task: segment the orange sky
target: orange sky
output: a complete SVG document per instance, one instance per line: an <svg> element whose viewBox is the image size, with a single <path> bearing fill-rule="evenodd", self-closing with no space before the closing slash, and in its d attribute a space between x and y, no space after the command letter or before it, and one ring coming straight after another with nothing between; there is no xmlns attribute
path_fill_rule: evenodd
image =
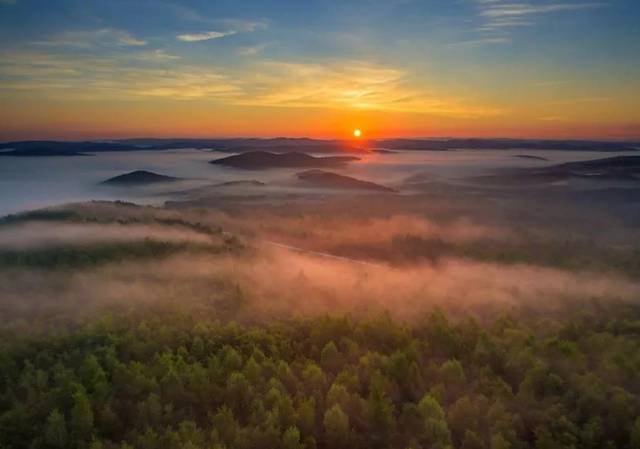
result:
<svg viewBox="0 0 640 449"><path fill-rule="evenodd" d="M640 124L599 121L541 120L512 118L505 116L480 118L448 117L415 113L326 109L322 108L283 108L228 106L213 106L197 102L160 103L150 105L146 102L114 103L86 102L73 108L66 104L47 103L14 109L10 114L7 110L0 112L0 118L3 122L0 140L38 139L68 139L119 138L147 136L164 137L221 137L244 136L267 137L281 136L327 138L351 138L354 129L360 128L365 138L410 137L512 137L622 139L640 136Z"/></svg>
<svg viewBox="0 0 640 449"><path fill-rule="evenodd" d="M0 3L0 139L84 139L130 137L304 136L322 138L349 138L354 128L361 128L366 137L430 137L453 136L640 139L640 32L637 24L640 2L622 0L614 6L604 2L509 3L505 0L450 2L367 2L368 9L353 9L359 2L346 0L329 9L324 2L309 0L302 9L300 3L252 1L251 9L240 4L176 0L182 7L144 2L123 3L118 13L107 0L82 3L66 0L53 3L24 0Z"/></svg>

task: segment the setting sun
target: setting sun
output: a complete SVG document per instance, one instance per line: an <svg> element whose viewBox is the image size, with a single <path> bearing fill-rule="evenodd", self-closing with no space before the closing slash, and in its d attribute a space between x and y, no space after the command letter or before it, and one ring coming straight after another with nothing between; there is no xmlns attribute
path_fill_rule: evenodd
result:
<svg viewBox="0 0 640 449"><path fill-rule="evenodd" d="M360 138L362 135L362 133L360 129L355 129L353 132L353 136L357 138Z"/></svg>

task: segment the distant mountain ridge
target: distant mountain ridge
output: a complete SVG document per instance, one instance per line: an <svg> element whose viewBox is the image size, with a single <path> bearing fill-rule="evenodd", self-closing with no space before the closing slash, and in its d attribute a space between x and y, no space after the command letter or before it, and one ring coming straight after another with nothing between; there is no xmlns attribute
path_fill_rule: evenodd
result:
<svg viewBox="0 0 640 449"><path fill-rule="evenodd" d="M66 156L73 156L88 155L85 153L90 153L110 151L135 151L143 149L132 145L123 143L91 142L72 142L50 141L22 141L20 142L9 142L0 144L0 150L9 150L7 151L0 151L0 155L7 156L27 157Z"/></svg>
<svg viewBox="0 0 640 449"><path fill-rule="evenodd" d="M380 140L376 142L381 148L395 150L437 150L441 151L457 149L491 149L504 150L511 149L534 150L593 151L637 151L640 147L637 142L624 142L577 140L512 139L454 138L449 139L394 139Z"/></svg>
<svg viewBox="0 0 640 449"><path fill-rule="evenodd" d="M546 170L553 173L565 174L569 176L579 177L619 179L640 180L640 156L617 156L608 158L571 162L550 167Z"/></svg>
<svg viewBox="0 0 640 449"><path fill-rule="evenodd" d="M327 140L304 138L280 138L256 138L196 139L166 139L142 138L100 141L20 141L0 143L0 155L9 156L75 156L87 153L181 149L191 148L236 153L243 153L257 151L269 151L281 153L294 152L333 153L357 153L367 149L429 151L442 151L458 149L499 149L589 151L637 151L640 147L640 142L630 141L622 142L582 140L507 139L461 138L415 139L381 139L365 141L343 140Z"/></svg>
<svg viewBox="0 0 640 449"><path fill-rule="evenodd" d="M568 180L572 178L580 178L594 180L625 181L640 182L640 156L616 156L605 158L570 162L543 167L518 169L508 173L478 177L477 179L501 184L524 185L541 185Z"/></svg>

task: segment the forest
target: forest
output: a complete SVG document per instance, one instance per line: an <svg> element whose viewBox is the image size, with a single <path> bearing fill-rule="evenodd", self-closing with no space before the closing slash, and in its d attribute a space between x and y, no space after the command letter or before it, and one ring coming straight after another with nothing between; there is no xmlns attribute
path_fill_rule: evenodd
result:
<svg viewBox="0 0 640 449"><path fill-rule="evenodd" d="M12 216L0 221L0 313L0 449L247 449L251 448L554 449L635 449L640 447L640 311L637 301L635 247L610 251L609 271L603 271L602 250L584 240L565 240L566 255L553 244L562 237L538 235L538 245L477 222L440 224L415 217L376 218L333 215L332 234L304 224L316 218L307 213L252 217L253 229L240 228L244 217L199 210L174 210L97 201ZM305 237L312 249L345 255L344 260L274 248L260 240L286 236L291 244Z"/></svg>
<svg viewBox="0 0 640 449"><path fill-rule="evenodd" d="M598 310L569 321L535 320L505 315L482 325L472 318L451 321L438 309L409 325L396 323L386 314L359 319L336 316L294 319L267 324L227 323L200 317L178 306L153 310L107 313L74 327L34 331L29 338L4 333L0 349L0 447L7 448L178 449L183 448L460 448L464 449L549 448L637 448L640 444L640 339L640 309Z"/></svg>

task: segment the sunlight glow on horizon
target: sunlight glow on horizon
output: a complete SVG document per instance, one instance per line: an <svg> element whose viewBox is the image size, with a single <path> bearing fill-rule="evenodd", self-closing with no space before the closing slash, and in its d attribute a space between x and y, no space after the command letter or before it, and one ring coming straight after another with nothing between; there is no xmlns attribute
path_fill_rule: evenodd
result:
<svg viewBox="0 0 640 449"><path fill-rule="evenodd" d="M640 39L636 26L640 3L635 0L618 0L616 8L580 4L572 8L504 8L506 0L460 2L455 8L438 0L419 2L375 2L376 6L355 13L355 1L346 0L330 10L321 2L309 0L308 8L288 8L289 1L235 3L177 0L171 5L124 1L122 14L112 14L109 0L96 0L79 6L71 0L40 4L32 0L0 2L0 115L0 140L71 138L91 139L148 136L192 137L221 136L359 138L352 130L366 130L366 139L385 137L496 137L527 138L640 139L640 66L634 58ZM512 23L490 18L505 13L516 15ZM589 18L597 27L577 26ZM297 24L308 22L313 26L303 31ZM503 33L498 40L492 35L498 29ZM381 32L381 25L397 23Z"/></svg>

